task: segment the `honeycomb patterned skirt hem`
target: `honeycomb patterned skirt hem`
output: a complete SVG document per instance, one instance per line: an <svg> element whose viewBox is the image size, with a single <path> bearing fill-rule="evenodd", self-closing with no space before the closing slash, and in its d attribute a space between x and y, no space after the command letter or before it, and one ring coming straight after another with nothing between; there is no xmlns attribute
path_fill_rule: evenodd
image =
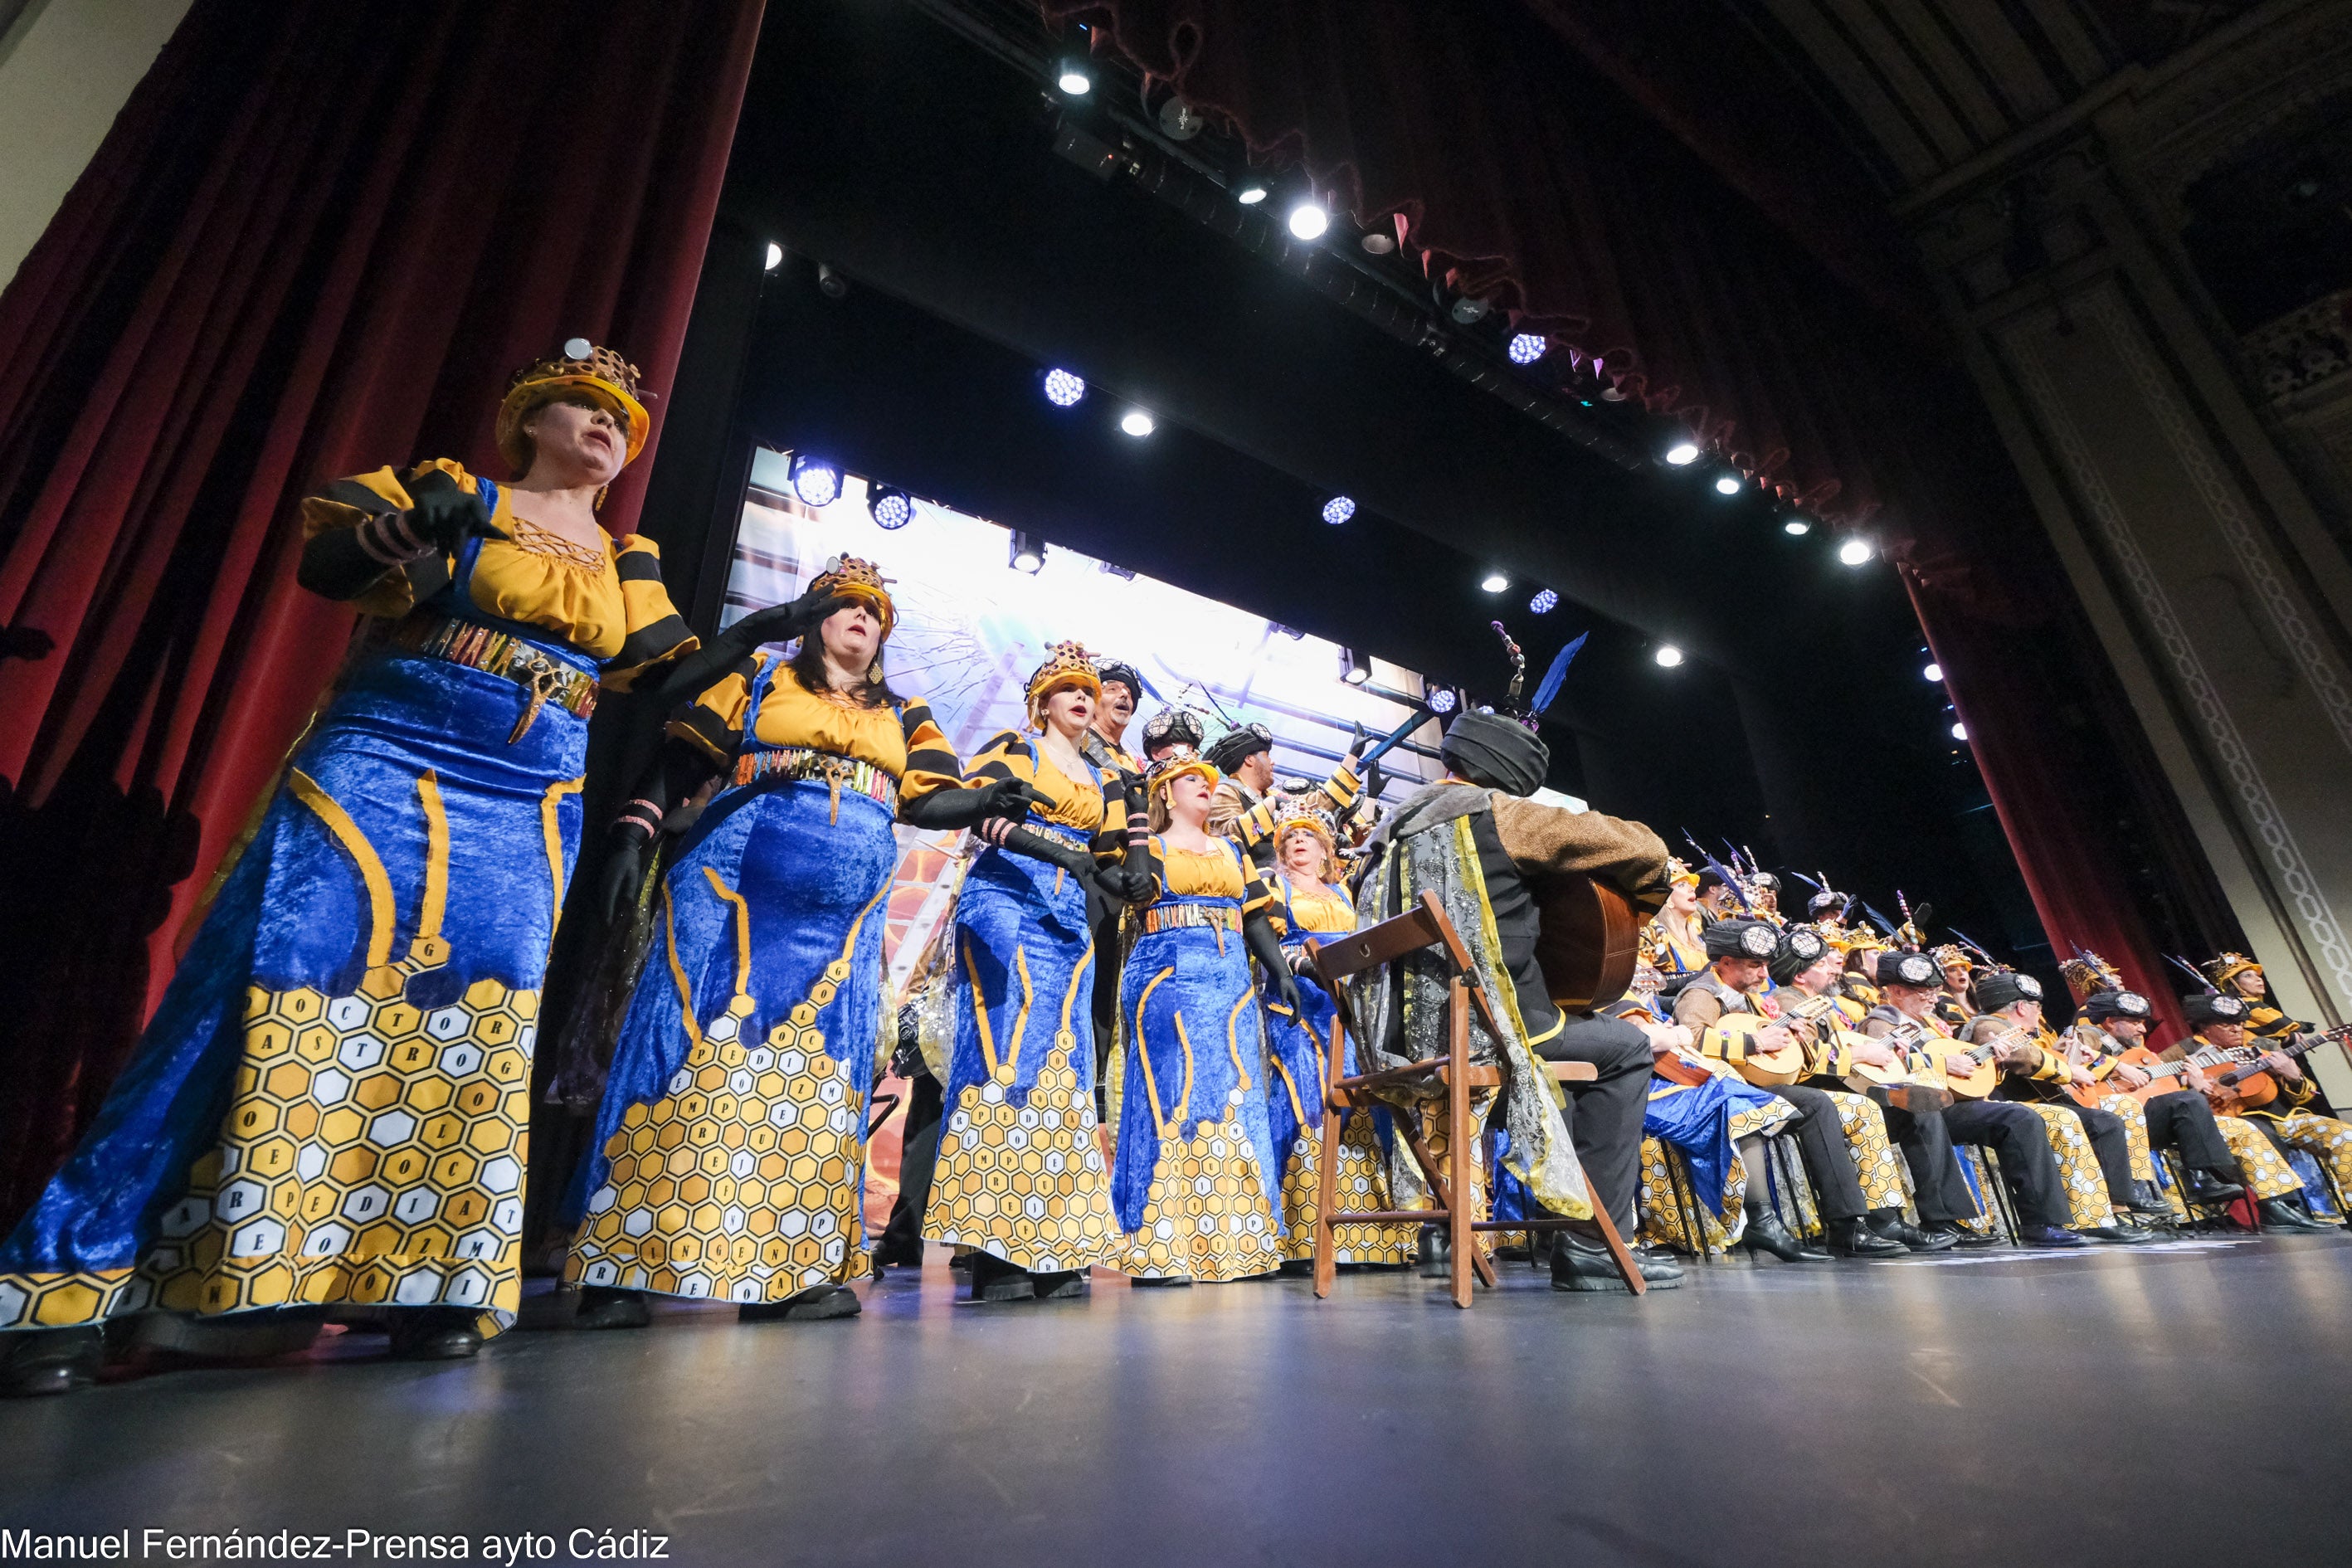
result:
<svg viewBox="0 0 2352 1568"><path fill-rule="evenodd" d="M612 1168L594 1194L563 1269L567 1283L635 1289L693 1300L775 1303L817 1285L845 1283L869 1271L863 1239L864 1093L851 1068L827 1053L801 1025L780 1023L765 1044L748 1048L734 1034L731 1013L708 1026L661 1100L630 1107L605 1148Z"/></svg>
<svg viewBox="0 0 2352 1568"><path fill-rule="evenodd" d="M1244 1279L1277 1270L1284 1258L1276 1220L1253 1144L1236 1119L1205 1128L1187 1141L1162 1140L1138 1230L1124 1237L1125 1248L1113 1266L1137 1278L1188 1278L1206 1283Z"/></svg>
<svg viewBox="0 0 2352 1568"><path fill-rule="evenodd" d="M961 1087L947 1113L925 1214L926 1240L973 1247L1034 1272L1115 1266L1119 1251L1092 1095L1070 1063L1072 1047L1063 1047L1041 1068L1023 1106L1013 1105L1004 1084L993 1078Z"/></svg>
<svg viewBox="0 0 2352 1568"><path fill-rule="evenodd" d="M402 999L411 966L388 965L368 972L356 994L330 997L312 988L247 989L242 1054L219 1140L192 1165L185 1186L135 1267L108 1271L0 1275L0 1327L64 1327L153 1310L217 1314L289 1305L456 1306L480 1309L486 1333L507 1327L518 1307L530 1067L540 994L478 980L454 1004L426 1011Z"/></svg>
<svg viewBox="0 0 2352 1568"><path fill-rule="evenodd" d="M1359 1110L1348 1118L1339 1144L1337 1201L1339 1212L1384 1210L1391 1206L1386 1165L1370 1112ZM1318 1212L1321 1130L1308 1127L1299 1133L1288 1160L1281 1188L1285 1232L1281 1256L1287 1262L1312 1258ZM1412 1226L1384 1223L1343 1223L1333 1227L1334 1260L1345 1264L1401 1264L1414 1257L1417 1230Z"/></svg>

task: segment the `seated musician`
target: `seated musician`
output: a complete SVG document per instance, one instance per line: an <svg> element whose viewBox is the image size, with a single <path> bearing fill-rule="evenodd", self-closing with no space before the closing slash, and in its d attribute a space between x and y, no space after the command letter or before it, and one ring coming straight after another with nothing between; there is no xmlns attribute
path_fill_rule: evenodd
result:
<svg viewBox="0 0 2352 1568"><path fill-rule="evenodd" d="M2175 1151L2186 1173L2187 1198L2201 1205L2223 1205L2243 1195L2237 1178L2238 1163L2202 1091L2203 1074L2192 1070L2170 1081L2186 1085L2140 1100L2128 1093L2113 1093L2100 1100L2103 1108L2123 1118L2129 1131L2137 1117L2140 1137L2134 1141ZM2095 1082L2122 1091L2148 1088L2152 1074L2124 1057L2143 1046L2153 1014L2147 998L2117 984L2092 991L2084 1000L2069 1036ZM2144 1214L2171 1212L2153 1188L2154 1172L2142 1178L2136 1148L2134 1209Z"/></svg>
<svg viewBox="0 0 2352 1568"><path fill-rule="evenodd" d="M1702 1053L1738 1064L1753 1053L1780 1052L1797 1045L1789 1025L1766 1019L1754 994L1767 978L1769 962L1779 950L1779 935L1768 921L1733 915L1706 927L1703 939L1711 965L1686 982L1675 997L1673 1021L1689 1029ZM1813 1185L1830 1249L1844 1256L1878 1257L1902 1253L1906 1244L1873 1230L1866 1218L1873 1206L1864 1191L1860 1165L1846 1139L1840 1108L1827 1091L1792 1083L1773 1091L1797 1107L1800 1115L1789 1125ZM1747 1233L1749 1246L1793 1262L1805 1255L1802 1246L1769 1209L1750 1207ZM1747 1164L1761 1171L1761 1149L1748 1153ZM1748 1201L1755 1205L1761 1184L1750 1182ZM1883 1121L1877 1128L1878 1148L1886 1149Z"/></svg>
<svg viewBox="0 0 2352 1568"><path fill-rule="evenodd" d="M2200 1081L2221 1099L2224 1111L2217 1122L2227 1137L2231 1123L2254 1129L2266 1144L2256 1144L2241 1135L2231 1142L2253 1184L2262 1224L2283 1230L2333 1229L2312 1215L2300 1201L2302 1186L2278 1150L2284 1140L2268 1119L2243 1115L2242 1103L2221 1090L2220 1079L2235 1068L2252 1064L2234 1059L2232 1053L2252 1054L2244 1025L2251 1010L2239 996L2208 991L2183 996L2180 1003L2193 1031L2189 1039L2161 1053L2163 1061L2205 1061ZM2300 1081L2299 1063L2271 1051L2259 1057L2263 1070L2278 1072L2283 1100L2289 1083ZM2265 1152L2273 1156L2277 1163L2271 1166L2258 1157ZM2298 1076L2290 1080L2281 1069L2292 1070Z"/></svg>
<svg viewBox="0 0 2352 1568"><path fill-rule="evenodd" d="M1866 1094L1882 1117L1885 1134L1901 1145L1912 1173L1921 1226L1906 1222L1899 1180L1887 1201L1876 1202L1867 1218L1873 1230L1920 1252L1943 1251L1957 1245L1990 1246L1998 1238L1968 1230L1959 1223L1978 1215L1973 1200L1963 1201L1967 1191L1940 1110L1951 1098L1944 1092L1907 1091L1898 1098L1884 1088L1874 1087ZM1940 1081L1940 1070L1924 1052L1906 1055L1887 1041L1854 1032L1864 1012L1839 993L1843 956L1812 928L1799 926L1784 931L1769 973L1793 1007L1802 1009L1805 998L1828 998L1837 1012L1805 1041L1807 1084L1838 1097L1859 1067L1908 1070L1921 1079Z"/></svg>
<svg viewBox="0 0 2352 1568"><path fill-rule="evenodd" d="M1989 1097L1976 1100L1958 1099L1941 1113L1952 1142L1991 1149L2017 1200L2021 1239L2044 1246L2080 1246L2083 1240L2068 1228L2071 1214L2067 1193L2040 1117L2025 1106ZM1891 1037L1906 1051L1923 1048L1942 1057L1957 1047L1949 1030L1934 1017L1933 1006L1943 977L1926 953L1889 951L1878 952L1874 978L1884 999L1865 1015L1861 1032L1877 1038ZM1946 1211L1964 1215L1980 1209L1957 1170L1937 1197Z"/></svg>
<svg viewBox="0 0 2352 1568"><path fill-rule="evenodd" d="M1636 1234L1640 1142L1654 1050L1642 1028L1618 1018L1565 1014L1550 1000L1536 954L1545 880L1564 874L1584 875L1617 889L1645 917L1665 898L1667 857L1657 835L1640 824L1528 802L1549 772L1549 748L1525 726L1494 713L1468 711L1455 718L1440 746L1449 774L1409 795L1371 836L1362 858L1357 891L1360 927L1394 917L1425 889L1438 894L1475 960L1510 1039L1496 1042L1475 1010L1470 1022L1474 1049L1509 1058L1509 1101L1496 1112L1510 1134L1504 1163L1545 1209L1571 1217L1597 1205L1628 1241ZM1400 1019L1385 985L1358 991L1372 1063L1382 1068L1440 1054L1445 994L1432 974L1409 1016ZM1620 1289L1604 1246L1578 1231L1561 1231L1552 1249L1553 1283L1562 1289ZM1567 1084L1567 1106L1555 1107L1551 1080L1536 1059L1587 1061L1598 1069L1595 1082ZM1641 1274L1654 1287L1677 1284L1682 1271L1670 1256L1637 1251ZM1399 1166L1399 1202L1417 1183ZM1431 1038L1402 1041L1401 1031L1423 1028ZM1489 930L1500 951L1485 951ZM1425 981L1407 965L1416 988Z"/></svg>
<svg viewBox="0 0 2352 1568"><path fill-rule="evenodd" d="M2243 954L2224 953L2202 967L2215 986L2247 1004L2244 1029L2250 1043L2266 1050L2264 1064L2276 1084L2278 1095L2262 1105L2241 1105L2240 1111L2278 1148L2301 1148L2331 1170L2339 1189L2352 1194L2352 1123L2310 1110L2315 1086L2296 1059L2280 1054L2301 1037L2319 1032L2317 1026L2297 1021L2272 1002L2262 965Z"/></svg>
<svg viewBox="0 0 2352 1568"><path fill-rule="evenodd" d="M2079 1103L2065 1093L2069 1086L2089 1087L2089 1072L2068 1059L2053 1037L2042 1036L2042 987L2036 977L2003 968L1984 972L1972 987L1979 1010L1958 1034L1967 1044L2000 1041L1999 1099L2023 1103L2042 1119L2071 1200L2072 1228L2089 1239L2115 1245L2155 1241L2156 1234L2117 1218L2117 1211L2129 1212L2135 1200L2129 1143L2124 1121L2107 1110Z"/></svg>

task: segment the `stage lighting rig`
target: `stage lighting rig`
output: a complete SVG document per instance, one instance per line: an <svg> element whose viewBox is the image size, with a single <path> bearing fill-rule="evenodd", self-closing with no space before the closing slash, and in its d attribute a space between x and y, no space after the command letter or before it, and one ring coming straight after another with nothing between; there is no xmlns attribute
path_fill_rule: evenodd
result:
<svg viewBox="0 0 2352 1568"><path fill-rule="evenodd" d="M1356 512L1356 503L1349 496L1339 495L1332 498L1322 507L1320 514L1323 521L1334 527L1348 523Z"/></svg>
<svg viewBox="0 0 2352 1568"><path fill-rule="evenodd" d="M1671 644L1661 644L1654 652L1654 660L1659 667L1669 668L1678 667L1684 662L1685 655L1679 647Z"/></svg>
<svg viewBox="0 0 2352 1568"><path fill-rule="evenodd" d="M1923 678L1931 682L1941 682L1945 676L1939 663L1930 662L1924 668L1922 672Z"/></svg>
<svg viewBox="0 0 2352 1568"><path fill-rule="evenodd" d="M1319 201L1310 197L1302 200L1289 209L1286 220L1287 230L1296 239L1311 242L1319 238L1328 231L1330 220L1328 211Z"/></svg>
<svg viewBox="0 0 2352 1568"><path fill-rule="evenodd" d="M1549 339L1540 334L1525 332L1513 335L1508 344L1507 354L1513 363L1522 365L1531 364L1542 358L1549 347Z"/></svg>
<svg viewBox="0 0 2352 1568"><path fill-rule="evenodd" d="M1076 374L1058 368L1051 368L1043 373L1042 384L1044 395L1048 402L1059 407L1073 407L1086 396L1087 388L1086 381Z"/></svg>
<svg viewBox="0 0 2352 1568"><path fill-rule="evenodd" d="M1559 596L1556 591L1547 588L1538 591L1529 602L1529 612L1538 616L1549 614L1559 604Z"/></svg>
<svg viewBox="0 0 2352 1568"><path fill-rule="evenodd" d="M1457 703L1456 692L1448 687L1426 689L1423 700L1431 712L1441 717L1452 713Z"/></svg>
<svg viewBox="0 0 2352 1568"><path fill-rule="evenodd" d="M1480 588L1489 594L1497 594L1507 591L1510 585L1510 578L1501 571L1491 571L1481 580Z"/></svg>
<svg viewBox="0 0 2352 1568"><path fill-rule="evenodd" d="M1664 455L1664 460L1671 466L1685 467L1696 461L1701 455L1701 449L1696 444L1686 439L1678 442L1669 447Z"/></svg>
<svg viewBox="0 0 2352 1568"><path fill-rule="evenodd" d="M1206 126L1207 121L1198 110L1180 97L1171 96L1160 108L1157 117L1161 132L1172 141L1181 142L1192 140Z"/></svg>
<svg viewBox="0 0 2352 1568"><path fill-rule="evenodd" d="M1269 187L1261 180L1248 177L1234 187L1234 199L1242 205L1256 205L1265 201L1270 194Z"/></svg>
<svg viewBox="0 0 2352 1568"><path fill-rule="evenodd" d="M1084 57L1071 56L1063 58L1055 66L1056 85L1063 93L1073 98L1083 97L1090 93L1094 85L1094 72L1091 65Z"/></svg>
<svg viewBox="0 0 2352 1568"><path fill-rule="evenodd" d="M780 245L771 241L765 247L764 270L772 272L778 268L784 258L785 252Z"/></svg>
<svg viewBox="0 0 2352 1568"><path fill-rule="evenodd" d="M817 270L818 285L821 292L828 299L837 301L845 298L849 290L848 280L827 264L820 263Z"/></svg>
<svg viewBox="0 0 2352 1568"><path fill-rule="evenodd" d="M868 510L873 521L887 531L902 528L913 519L915 509L913 500L902 489L887 486L877 486L868 490Z"/></svg>
<svg viewBox="0 0 2352 1568"><path fill-rule="evenodd" d="M1733 474L1725 474L1717 477L1714 487L1719 494L1729 496L1738 495L1743 488L1742 481Z"/></svg>
<svg viewBox="0 0 2352 1568"><path fill-rule="evenodd" d="M1155 420L1151 415L1140 409L1129 409L1119 420L1119 429L1131 437L1141 438L1150 436L1156 427Z"/></svg>
<svg viewBox="0 0 2352 1568"><path fill-rule="evenodd" d="M1860 538L1851 538L1841 546L1838 554L1839 562L1849 567L1860 567L1871 561L1874 553L1873 547L1867 541Z"/></svg>
<svg viewBox="0 0 2352 1568"><path fill-rule="evenodd" d="M791 484L795 494L805 504L814 508L822 508L832 503L840 495L841 477L838 467L827 459L803 455L793 458L790 471Z"/></svg>
<svg viewBox="0 0 2352 1568"><path fill-rule="evenodd" d="M1950 728L1951 738L1957 741L1965 742L1969 738L1967 728L1963 722L1955 721Z"/></svg>
<svg viewBox="0 0 2352 1568"><path fill-rule="evenodd" d="M1045 561L1045 546L1023 531L1013 530L1011 533L1009 565L1013 570L1033 575L1040 572Z"/></svg>
<svg viewBox="0 0 2352 1568"><path fill-rule="evenodd" d="M1369 658L1351 649L1341 648L1343 668L1342 679L1345 683L1355 686L1362 686L1370 680L1371 672Z"/></svg>
<svg viewBox="0 0 2352 1568"><path fill-rule="evenodd" d="M1450 319L1460 326L1472 326L1484 320L1491 310L1491 302L1486 299L1470 296L1461 296L1453 300L1447 309Z"/></svg>
<svg viewBox="0 0 2352 1568"><path fill-rule="evenodd" d="M1812 524L1809 520L1801 515L1791 515L1782 524L1784 532L1792 536L1801 537L1810 533Z"/></svg>

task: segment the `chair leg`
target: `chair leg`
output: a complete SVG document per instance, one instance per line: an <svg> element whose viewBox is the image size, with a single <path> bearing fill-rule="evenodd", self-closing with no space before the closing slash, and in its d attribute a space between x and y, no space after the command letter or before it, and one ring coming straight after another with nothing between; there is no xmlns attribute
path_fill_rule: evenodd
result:
<svg viewBox="0 0 2352 1568"><path fill-rule="evenodd" d="M1313 1292L1319 1299L1329 1295L1336 1276L1336 1242L1334 1216L1338 1204L1337 1172L1340 1137L1340 1113L1328 1105L1330 1096L1327 1086L1322 1127L1319 1136L1320 1165L1318 1173L1318 1206L1313 1255Z"/></svg>
<svg viewBox="0 0 2352 1568"><path fill-rule="evenodd" d="M1467 1309L1472 1301L1472 1253L1475 1244L1471 1208L1473 1134L1471 1131L1467 1051L1469 1012L1468 991L1463 978L1456 974L1449 987L1448 1155L1450 1193L1447 1201L1450 1237L1452 1295L1457 1308Z"/></svg>

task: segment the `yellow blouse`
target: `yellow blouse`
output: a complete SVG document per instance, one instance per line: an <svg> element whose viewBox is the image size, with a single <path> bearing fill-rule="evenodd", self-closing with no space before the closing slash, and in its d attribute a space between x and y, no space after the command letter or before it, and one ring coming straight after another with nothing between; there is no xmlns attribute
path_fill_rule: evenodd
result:
<svg viewBox="0 0 2352 1568"><path fill-rule="evenodd" d="M1073 780L1040 752L1028 738L1008 730L994 736L971 761L966 782L975 786L1003 779L1018 779L1032 784L1054 805L1037 813L1044 820L1095 837L1097 841L1123 837L1126 830L1125 792L1114 788L1108 795L1089 778Z"/></svg>
<svg viewBox="0 0 2352 1568"><path fill-rule="evenodd" d="M1354 931L1357 922L1352 902L1344 888L1315 889L1295 880L1286 874L1279 874L1281 885L1287 897L1287 922L1295 932L1321 934Z"/></svg>
<svg viewBox="0 0 2352 1568"><path fill-rule="evenodd" d="M1206 851L1173 847L1156 834L1149 841L1156 879L1155 897L1181 896L1233 899L1241 902L1244 913L1269 906L1275 900L1255 865L1228 842L1215 843Z"/></svg>
<svg viewBox="0 0 2352 1568"><path fill-rule="evenodd" d="M658 546L645 536L604 537L598 547L583 547L515 514L511 488L500 485L491 521L509 537L484 539L469 582L472 603L485 614L549 631L604 667L600 679L606 687L624 691L648 666L690 651L698 646L667 596L660 576ZM301 503L306 538L412 506L414 500L393 468L333 482ZM406 616L451 580L455 559L444 552L390 571L352 602L362 614L393 618ZM476 489L476 480L456 461L438 458L420 467L445 472L467 491Z"/></svg>
<svg viewBox="0 0 2352 1568"><path fill-rule="evenodd" d="M850 757L871 764L898 781L901 801L919 799L939 789L960 787L961 767L924 700L906 699L899 707L866 707L835 695L811 692L789 668L775 670L752 721L754 739L767 746L801 748ZM760 650L671 717L667 732L697 747L723 767L742 749L752 682L774 656Z"/></svg>

